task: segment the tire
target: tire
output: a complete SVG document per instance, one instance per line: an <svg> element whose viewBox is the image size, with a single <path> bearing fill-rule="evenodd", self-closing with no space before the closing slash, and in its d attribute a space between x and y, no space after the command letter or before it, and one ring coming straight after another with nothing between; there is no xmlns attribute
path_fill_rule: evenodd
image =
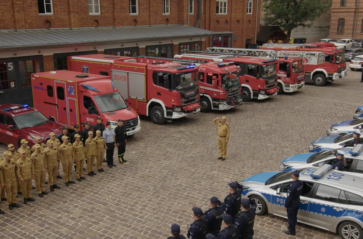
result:
<svg viewBox="0 0 363 239"><path fill-rule="evenodd" d="M151 109L150 116L151 120L153 123L161 125L165 123L164 111L161 106L155 106Z"/></svg>
<svg viewBox="0 0 363 239"><path fill-rule="evenodd" d="M279 83L277 84L278 94L284 94L283 85L282 87L281 83Z"/></svg>
<svg viewBox="0 0 363 239"><path fill-rule="evenodd" d="M320 86L324 86L325 85L327 80L325 76L326 75L320 74L316 74L315 76L314 74L313 81L314 85Z"/></svg>
<svg viewBox="0 0 363 239"><path fill-rule="evenodd" d="M210 112L211 110L211 104L208 98L204 97L203 96L200 100L201 113L202 112Z"/></svg>
<svg viewBox="0 0 363 239"><path fill-rule="evenodd" d="M242 88L242 99L244 102L248 102L251 101L251 94L248 88Z"/></svg>
<svg viewBox="0 0 363 239"><path fill-rule="evenodd" d="M355 71L355 69L354 68L350 68L351 71Z"/></svg>
<svg viewBox="0 0 363 239"><path fill-rule="evenodd" d="M340 224L338 230L339 235L344 239L348 239L363 238L363 231L361 227L357 224L353 222L347 221Z"/></svg>
<svg viewBox="0 0 363 239"><path fill-rule="evenodd" d="M260 197L256 195L252 195L248 197L251 199L254 199L256 204L257 204L256 210L256 214L259 215L263 215L267 213L267 206L264 200Z"/></svg>

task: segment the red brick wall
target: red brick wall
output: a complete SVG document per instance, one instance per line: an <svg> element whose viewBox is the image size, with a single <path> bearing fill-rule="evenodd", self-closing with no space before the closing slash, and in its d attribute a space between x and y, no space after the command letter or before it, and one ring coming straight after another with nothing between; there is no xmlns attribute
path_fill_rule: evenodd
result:
<svg viewBox="0 0 363 239"><path fill-rule="evenodd" d="M52 55L46 55L48 56L43 56L43 59L44 71L50 71L54 70L54 56Z"/></svg>

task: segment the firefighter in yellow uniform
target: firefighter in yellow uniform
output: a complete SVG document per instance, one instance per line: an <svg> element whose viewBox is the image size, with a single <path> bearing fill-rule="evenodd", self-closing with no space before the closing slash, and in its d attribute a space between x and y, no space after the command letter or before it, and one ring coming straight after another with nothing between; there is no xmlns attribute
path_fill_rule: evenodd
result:
<svg viewBox="0 0 363 239"><path fill-rule="evenodd" d="M36 138L36 145L35 143L31 149L31 152L35 152L35 146L37 145L41 146L41 152L43 152L46 147L44 143L40 142L42 141L42 138L38 136Z"/></svg>
<svg viewBox="0 0 363 239"><path fill-rule="evenodd" d="M35 172L36 176L35 180L36 184L36 190L39 197L43 197L43 195L47 195L48 194L45 190L45 156L44 152L41 151L41 146L37 144L38 145L34 145L35 149L35 151L31 156L31 158Z"/></svg>
<svg viewBox="0 0 363 239"><path fill-rule="evenodd" d="M8 150L11 154L12 159L17 163L17 162L20 157L20 155L17 151L16 153L15 146L13 144L9 144L8 146ZM23 194L22 193L21 183L20 183L18 179L17 180L17 190L19 195ZM16 176L18 176L17 173Z"/></svg>
<svg viewBox="0 0 363 239"><path fill-rule="evenodd" d="M105 139L101 136L101 132L102 131L98 130L96 132L95 143L96 141L97 153L96 157L97 161L97 166L98 172L104 172L103 165L103 161L105 149Z"/></svg>
<svg viewBox="0 0 363 239"><path fill-rule="evenodd" d="M3 190L4 189L4 185L3 176L1 170L0 171L0 189ZM5 214L5 212L0 209L0 214Z"/></svg>
<svg viewBox="0 0 363 239"><path fill-rule="evenodd" d="M26 153L26 157L30 157L29 158L31 157L31 152L32 154L30 147L28 145L28 141L24 139L23 139L19 142L21 143L21 147L18 149L23 149Z"/></svg>
<svg viewBox="0 0 363 239"><path fill-rule="evenodd" d="M36 200L31 197L32 179L32 177L35 178L35 174L34 167L30 158L26 157L25 151L21 149L19 151L20 157L17 162L17 172L18 178L21 184L22 190L22 195L24 200L24 204L28 204L27 203L29 200L31 202Z"/></svg>
<svg viewBox="0 0 363 239"><path fill-rule="evenodd" d="M59 189L62 187L59 187L56 183L58 172L58 149L54 147L53 146L53 141L48 140L47 144L47 148L44 150L45 164L46 171L48 172L48 179L50 187L50 191L54 191L54 189Z"/></svg>
<svg viewBox="0 0 363 239"><path fill-rule="evenodd" d="M5 196L5 190L6 192L5 187L2 188L0 184L0 200L2 201L6 201L7 199ZM0 155L0 164L3 160L3 159Z"/></svg>
<svg viewBox="0 0 363 239"><path fill-rule="evenodd" d="M11 210L15 207L16 208L20 207L17 203L16 197L17 191L17 186L18 182L17 181L16 171L17 165L16 167L16 163L13 158L12 160L11 154L8 150L3 153L4 158L0 163L0 170L2 173L5 185L5 188L7 196L7 203L9 207L10 211Z"/></svg>
<svg viewBox="0 0 363 239"><path fill-rule="evenodd" d="M75 182L71 180L72 174L72 166L74 161L73 156L73 146L69 145L68 138L67 136L63 136L62 139L63 143L59 146L59 157L61 161L63 168L63 175L64 181L66 186L70 186L68 185L71 184L75 183Z"/></svg>
<svg viewBox="0 0 363 239"><path fill-rule="evenodd" d="M87 161L87 169L88 175L92 177L94 175L96 175L97 174L93 172L93 167L96 157L97 153L97 149L95 140L93 137L93 133L94 132L90 131L88 133L88 138L85 143L85 150Z"/></svg>
<svg viewBox="0 0 363 239"><path fill-rule="evenodd" d="M60 143L59 139L57 139L55 134L56 133L52 132L49 134L50 138L51 139L47 140L53 142L53 147L57 149L58 152L59 149L60 144L61 146L61 141ZM60 160L58 157L58 170L57 177L58 179L62 179L62 177L61 177L59 172L60 170Z"/></svg>
<svg viewBox="0 0 363 239"><path fill-rule="evenodd" d="M218 144L220 153L220 157L218 157L218 159L223 161L226 159L227 149L227 144L229 140L230 132L229 126L226 122L227 117L223 116L220 121L219 117L218 117L214 119L214 123L218 126Z"/></svg>
<svg viewBox="0 0 363 239"><path fill-rule="evenodd" d="M81 137L79 134L75 134L74 137L75 141L73 144L73 152L74 158L76 165L76 169L77 181L85 180L85 178L83 176L83 170L85 155L85 148L82 141L81 142Z"/></svg>

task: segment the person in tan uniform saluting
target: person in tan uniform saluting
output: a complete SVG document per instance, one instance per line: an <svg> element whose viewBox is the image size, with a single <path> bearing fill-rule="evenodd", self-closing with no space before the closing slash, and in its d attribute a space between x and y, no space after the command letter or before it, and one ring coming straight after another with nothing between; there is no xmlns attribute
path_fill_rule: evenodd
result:
<svg viewBox="0 0 363 239"><path fill-rule="evenodd" d="M20 158L17 162L17 172L18 178L21 184L22 190L22 195L24 200L24 204L27 204L28 201L32 202L36 200L31 197L32 180L32 176L34 178L36 177L34 169L34 167L30 158L26 157L25 151L21 149L19 150Z"/></svg>
<svg viewBox="0 0 363 239"><path fill-rule="evenodd" d="M44 152L41 151L41 146L39 145L34 145L35 149L35 151L31 156L31 158L35 172L36 176L35 180L36 184L36 190L39 197L43 197L43 195L47 195L48 194L45 190L45 156Z"/></svg>
<svg viewBox="0 0 363 239"><path fill-rule="evenodd" d="M218 144L220 153L220 157L218 157L218 160L222 160L223 162L226 158L227 150L227 144L229 139L230 133L229 125L226 122L226 116L222 116L221 121L219 117L218 117L214 119L214 123L218 126Z"/></svg>
<svg viewBox="0 0 363 239"><path fill-rule="evenodd" d="M7 203L11 211L14 207L17 208L21 207L17 203L16 197L17 191L17 186L18 182L17 181L16 171L17 165L13 158L12 160L11 154L8 150L3 153L4 158L0 163L0 170L2 173L4 181L4 187L6 191L7 197Z"/></svg>
<svg viewBox="0 0 363 239"><path fill-rule="evenodd" d="M17 151L16 153L15 146L13 144L9 144L8 146L8 150L11 154L12 159L17 163L17 162L20 157L20 155ZM22 194L21 183L20 184L18 177L17 179L17 190L19 195L21 195ZM16 175L17 177L17 174Z"/></svg>
<svg viewBox="0 0 363 239"><path fill-rule="evenodd" d="M65 185L68 186L71 184L75 183L75 182L71 180L72 172L72 166L74 161L73 156L73 146L69 145L68 138L67 136L63 136L62 139L63 143L59 146L59 153L60 157L59 157L62 163L63 169L63 174Z"/></svg>
<svg viewBox="0 0 363 239"><path fill-rule="evenodd" d="M96 136L94 141L96 142L97 152L96 158L97 160L97 166L98 172L104 172L103 165L103 161L105 149L106 143L105 145L105 140L102 136L101 138L101 131L99 130L96 131Z"/></svg>
<svg viewBox="0 0 363 239"><path fill-rule="evenodd" d="M83 168L85 156L85 150L82 140L81 142L81 137L79 134L75 134L74 137L75 141L73 144L73 152L74 158L76 165L76 169L77 181L85 180L85 178L83 176Z"/></svg>
<svg viewBox="0 0 363 239"><path fill-rule="evenodd" d="M93 167L97 153L97 149L95 140L93 137L93 133L94 132L90 131L88 133L88 138L85 143L85 150L87 161L87 169L88 175L92 177L93 175L97 175L93 172Z"/></svg>
<svg viewBox="0 0 363 239"><path fill-rule="evenodd" d="M48 141L49 143L49 141L53 142L53 147L57 149L57 153L59 149L60 144L61 146L61 141L60 143L59 139L57 139L55 134L56 133L52 132L49 134L50 138ZM62 177L61 177L59 172L60 170L60 160L58 157L58 173L57 177L58 179L62 179Z"/></svg>
<svg viewBox="0 0 363 239"><path fill-rule="evenodd" d="M44 150L45 164L46 171L48 172L48 179L50 187L50 191L54 191L54 189L58 189L62 188L55 184L56 183L58 171L58 149L54 147L53 146L53 141L48 140L47 144L47 148Z"/></svg>
<svg viewBox="0 0 363 239"><path fill-rule="evenodd" d="M21 143L21 147L18 149L23 149L26 153L26 157L30 157L29 158L31 157L31 152L32 154L30 147L28 145L28 141L24 139L23 139L19 142Z"/></svg>
<svg viewBox="0 0 363 239"><path fill-rule="evenodd" d="M31 152L35 152L35 148L37 144L38 145L41 147L41 152L43 152L46 147L44 143L41 142L42 138L38 136L36 138L36 145L35 143L31 149Z"/></svg>

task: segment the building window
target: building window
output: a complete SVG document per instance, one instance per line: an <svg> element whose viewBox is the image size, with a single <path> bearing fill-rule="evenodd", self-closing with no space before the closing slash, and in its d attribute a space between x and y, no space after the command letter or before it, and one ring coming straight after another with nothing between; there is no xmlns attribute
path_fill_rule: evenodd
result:
<svg viewBox="0 0 363 239"><path fill-rule="evenodd" d="M146 52L146 56L157 57L162 57L173 58L173 44L165 44L167 45L162 45L146 46L145 50Z"/></svg>
<svg viewBox="0 0 363 239"><path fill-rule="evenodd" d="M189 14L194 14L194 0L189 0Z"/></svg>
<svg viewBox="0 0 363 239"><path fill-rule="evenodd" d="M123 56L127 56L134 57L139 55L139 47L132 47L128 48L122 48L110 49L106 49L104 50L104 54L112 55Z"/></svg>
<svg viewBox="0 0 363 239"><path fill-rule="evenodd" d="M137 15L138 13L138 0L129 0L130 14L131 15Z"/></svg>
<svg viewBox="0 0 363 239"><path fill-rule="evenodd" d="M340 7L346 7L346 0L340 0Z"/></svg>
<svg viewBox="0 0 363 239"><path fill-rule="evenodd" d="M40 64L39 60L22 60L20 61L19 62L19 75L20 79L21 87L24 87L31 86L31 74L35 73L36 72L40 72Z"/></svg>
<svg viewBox="0 0 363 239"><path fill-rule="evenodd" d="M184 54L189 52L190 51L201 51L201 47L202 43L200 42L189 42L187 43L180 43L179 46L179 54Z"/></svg>
<svg viewBox="0 0 363 239"><path fill-rule="evenodd" d="M216 14L227 14L227 6L228 0L216 0Z"/></svg>
<svg viewBox="0 0 363 239"><path fill-rule="evenodd" d="M38 0L38 10L39 14L53 14L52 4L52 0Z"/></svg>
<svg viewBox="0 0 363 239"><path fill-rule="evenodd" d="M99 15L100 13L100 0L88 0L89 12L90 15Z"/></svg>
<svg viewBox="0 0 363 239"><path fill-rule="evenodd" d="M252 14L253 12L253 0L247 0L247 14Z"/></svg>
<svg viewBox="0 0 363 239"><path fill-rule="evenodd" d="M232 35L213 35L212 38L212 46L215 47L231 47L232 45Z"/></svg>
<svg viewBox="0 0 363 239"><path fill-rule="evenodd" d="M170 14L170 0L163 0L163 14Z"/></svg>
<svg viewBox="0 0 363 239"><path fill-rule="evenodd" d="M16 88L16 72L14 68L14 63L12 62L1 62L0 65L0 91L12 89Z"/></svg>
<svg viewBox="0 0 363 239"><path fill-rule="evenodd" d="M345 23L345 19L344 18L340 18L338 21L337 29L337 33L339 34L343 34L344 32Z"/></svg>

